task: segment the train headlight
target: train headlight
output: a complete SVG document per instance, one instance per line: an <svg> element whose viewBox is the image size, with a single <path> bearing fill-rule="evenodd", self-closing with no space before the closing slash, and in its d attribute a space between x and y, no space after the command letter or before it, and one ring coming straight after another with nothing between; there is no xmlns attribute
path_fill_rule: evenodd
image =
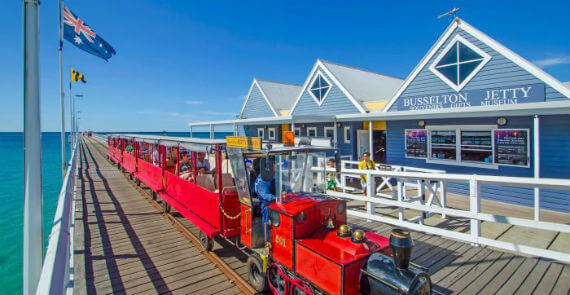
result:
<svg viewBox="0 0 570 295"><path fill-rule="evenodd" d="M337 235L340 237L347 237L351 235L351 231L349 226L345 224L341 225L340 224L338 231L337 230Z"/></svg>
<svg viewBox="0 0 570 295"><path fill-rule="evenodd" d="M355 230L352 234L352 242L357 243L363 243L365 240L365 232L361 230Z"/></svg>

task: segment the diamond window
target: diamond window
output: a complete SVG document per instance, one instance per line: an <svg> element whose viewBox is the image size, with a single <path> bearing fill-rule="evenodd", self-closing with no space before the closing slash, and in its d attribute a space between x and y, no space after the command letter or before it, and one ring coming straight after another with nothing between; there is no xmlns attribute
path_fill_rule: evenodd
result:
<svg viewBox="0 0 570 295"><path fill-rule="evenodd" d="M430 67L430 70L456 91L460 91L479 70L490 60L490 56L460 36L458 34L446 47Z"/></svg>
<svg viewBox="0 0 570 295"><path fill-rule="evenodd" d="M331 88L330 84L323 75L319 73L314 80L309 90L310 93L318 104L321 105Z"/></svg>

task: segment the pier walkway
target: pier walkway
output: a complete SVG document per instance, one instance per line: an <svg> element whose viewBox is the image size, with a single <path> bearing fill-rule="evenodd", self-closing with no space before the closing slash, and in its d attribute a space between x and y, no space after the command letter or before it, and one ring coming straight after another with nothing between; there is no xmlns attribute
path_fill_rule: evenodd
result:
<svg viewBox="0 0 570 295"><path fill-rule="evenodd" d="M82 148L81 187L76 201L75 272L75 290L80 294L216 294L233 294L242 292L178 231L173 228L172 223L185 227L190 232L197 234L197 229L175 212L171 215L164 215L157 210L159 206L148 200L148 194L144 189L136 188L123 173L104 158L106 145L100 141L93 138L85 140ZM415 243L413 258L415 262L428 268L434 284L434 289L445 294L570 294L570 265L539 258L530 257L494 250L488 247L475 247L466 243L419 232L412 232ZM213 252L245 279L247 273L245 263L246 257L229 244L217 240ZM387 235L393 227L381 223L350 217L349 224Z"/></svg>
<svg viewBox="0 0 570 295"><path fill-rule="evenodd" d="M75 202L75 211L76 224L74 242L75 246L74 263L74 294L239 294L240 290L204 255L178 231L173 229L171 223L134 188L118 169L105 159L100 148L94 147L93 140L82 145L78 192Z"/></svg>

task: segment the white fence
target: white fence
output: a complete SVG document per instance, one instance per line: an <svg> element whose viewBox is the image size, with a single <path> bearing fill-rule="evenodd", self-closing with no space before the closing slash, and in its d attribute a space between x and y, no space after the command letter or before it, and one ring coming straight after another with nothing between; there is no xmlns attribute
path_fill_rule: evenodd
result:
<svg viewBox="0 0 570 295"><path fill-rule="evenodd" d="M76 182L78 170L78 160L79 156L76 142L73 149L67 171L64 178L59 197L48 245L37 290L35 295L64 294L73 290L71 278L70 268L73 264L74 205L74 196L76 193Z"/></svg>
<svg viewBox="0 0 570 295"><path fill-rule="evenodd" d="M349 177L357 177L366 176L367 194L353 194L342 191L328 191L329 195L351 200L367 202L367 211L348 210L348 214L354 216L408 228L414 230L460 240L478 245L485 245L516 252L558 260L563 262L570 263L570 254L566 253L486 238L481 235L481 221L501 223L564 233L570 233L570 224L558 223L508 216L509 211L505 209L505 215L490 214L481 212L481 185L495 185L509 187L551 189L570 191L570 180L560 179L532 178L453 174L448 174L420 169L414 169L410 167L394 166L390 169L378 170L362 170L346 168L343 162L343 168L339 175L343 189L347 189L343 180ZM444 219L446 215L470 219L470 233L463 233L443 228L439 228L423 224L425 214L441 214ZM446 182L465 183L469 185L469 209L445 208ZM397 218L376 214L374 204L397 207L399 210ZM375 179L381 179L383 184L387 180L397 183L389 187L385 185L382 189L390 188L391 194L378 193L379 186L375 187ZM415 184L421 199L417 196L407 197L405 193L406 187ZM404 209L411 209L419 212L419 216L411 219L405 219L404 214ZM534 202L535 211L540 210L540 202ZM327 168L328 172L335 169Z"/></svg>

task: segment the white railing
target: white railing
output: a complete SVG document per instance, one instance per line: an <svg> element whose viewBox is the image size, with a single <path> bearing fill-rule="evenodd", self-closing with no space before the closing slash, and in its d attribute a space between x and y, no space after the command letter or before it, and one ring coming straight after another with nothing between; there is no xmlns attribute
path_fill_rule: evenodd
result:
<svg viewBox="0 0 570 295"><path fill-rule="evenodd" d="M107 143L108 137L105 135L104 134L92 133L92 137L96 138L106 143Z"/></svg>
<svg viewBox="0 0 570 295"><path fill-rule="evenodd" d="M369 204L377 204L387 206L393 206L399 208L398 217L391 217L387 215L379 215L368 207L366 211L348 210L349 215L390 224L428 233L469 242L476 245L485 245L515 252L548 258L570 263L570 253L561 252L487 238L481 235L481 221L494 222L564 233L570 233L570 225L562 223L548 222L537 220L508 216L508 209L504 210L504 215L491 214L481 212L481 186L486 185L495 185L509 187L551 189L570 191L570 180L563 179L532 178L474 175L378 170L342 169L340 176L347 175L360 177L364 174L367 178L367 196L335 191L328 191L329 195L351 200L363 201ZM445 189L437 191L428 188L434 183L443 183L441 187L445 188L445 182L469 183L469 204L468 209L445 208L445 202L436 205L433 201L445 193ZM470 219L470 233L457 232L449 229L433 227L423 224L423 213L439 214ZM396 199L386 198L380 198L371 194L374 178L388 178L396 180ZM412 182L426 184L430 195L428 200L413 198L404 199L405 182ZM415 210L419 212L419 218L413 219L406 219L403 214L405 209ZM535 206L539 206L539 202L535 202Z"/></svg>
<svg viewBox="0 0 570 295"><path fill-rule="evenodd" d="M78 169L78 160L79 156L77 146L77 140L72 151L67 171L64 178L59 197L51 232L38 286L37 288L36 295L60 294L71 293L73 289L72 281L73 273L69 271L73 265L73 245L74 223L74 197L76 193L76 184Z"/></svg>

